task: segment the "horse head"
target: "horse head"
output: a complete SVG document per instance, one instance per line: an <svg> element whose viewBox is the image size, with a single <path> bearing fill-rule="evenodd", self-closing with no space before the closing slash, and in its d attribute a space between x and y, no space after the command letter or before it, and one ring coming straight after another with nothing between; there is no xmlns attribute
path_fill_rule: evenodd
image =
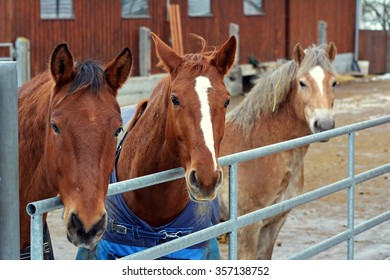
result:
<svg viewBox="0 0 390 280"><path fill-rule="evenodd" d="M317 48L311 48L304 50L299 42L294 48L293 55L297 68L297 77L296 82L298 105L304 107L302 119L306 120L312 133L322 132L334 128L335 124L333 116L334 92L334 88L337 84L334 72L333 73L332 63L335 58L337 51L335 44L332 41L325 49Z"/></svg>
<svg viewBox="0 0 390 280"><path fill-rule="evenodd" d="M166 136L168 148L173 155L177 155L185 171L186 186L190 199L197 201L206 201L214 199L223 179L222 170L218 161L220 143L224 134L226 109L230 101L230 95L224 84L224 77L232 66L234 62L236 49L236 39L232 35L218 50L203 53L179 55L162 41L158 36L152 33L153 38L160 63L169 74L170 83L166 99L167 105Z"/></svg>
<svg viewBox="0 0 390 280"><path fill-rule="evenodd" d="M54 84L51 95L49 114L47 119L48 125L46 132L45 155L47 180L58 192L64 206L64 221L66 226L68 240L77 246L92 248L103 234L107 223L107 217L105 209L105 202L110 174L113 170L117 138L122 129L122 123L119 106L116 99L118 90L127 79L132 65L132 58L130 50L126 48L103 69L92 62L74 64L72 56L68 49L66 44L59 44L53 52L50 63L50 71Z"/></svg>

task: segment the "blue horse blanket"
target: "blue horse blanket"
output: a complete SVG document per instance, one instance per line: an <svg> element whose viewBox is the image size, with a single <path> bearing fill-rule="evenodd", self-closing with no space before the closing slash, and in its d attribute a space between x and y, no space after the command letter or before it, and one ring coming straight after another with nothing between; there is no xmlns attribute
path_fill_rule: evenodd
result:
<svg viewBox="0 0 390 280"><path fill-rule="evenodd" d="M76 259L117 259L169 241L189 234L211 226L219 222L219 207L217 198L210 202L205 202L199 203L190 201L180 215L168 224L158 227L152 227L133 213L126 205L121 194L111 196L107 197L105 206L108 216L108 224L103 236L94 249L79 248ZM209 240L161 257L160 259L196 260L221 259L217 239L214 238ZM130 108L127 110L122 110L122 118L124 123L131 119L134 114L134 109ZM117 182L115 167L109 183ZM117 157L118 157L121 146L121 141L118 147Z"/></svg>

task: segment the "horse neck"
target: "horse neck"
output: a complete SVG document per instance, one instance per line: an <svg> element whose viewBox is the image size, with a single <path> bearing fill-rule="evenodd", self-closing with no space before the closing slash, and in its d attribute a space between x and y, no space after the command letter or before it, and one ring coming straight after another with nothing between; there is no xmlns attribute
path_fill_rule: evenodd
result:
<svg viewBox="0 0 390 280"><path fill-rule="evenodd" d="M20 245L22 249L30 244L29 238L30 232L30 219L25 210L28 203L30 202L52 197L56 194L47 183L45 173L45 168L43 159L45 142L45 137L48 119L48 113L50 101L50 95L46 93L51 92L51 86L49 80L41 81L37 79L32 80L30 83L25 85L21 88L18 102L19 112L18 116L19 120L19 198L20 207L21 241ZM29 92L29 88L34 89Z"/></svg>
<svg viewBox="0 0 390 280"><path fill-rule="evenodd" d="M266 125L273 136L278 142L285 141L308 135L310 132L307 122L299 117L299 113L296 111L295 100L297 88L293 87L286 97L285 101L280 104L278 109L274 112L270 113L270 115L262 113L260 115L260 122L258 122L258 125Z"/></svg>
<svg viewBox="0 0 390 280"><path fill-rule="evenodd" d="M250 108L256 100L252 99L252 102L243 102L236 114L248 114L248 112L254 114L246 119L254 120L250 126L240 125L233 120L227 122L224 139L235 138L240 138L246 140L243 142L247 143L246 148L253 148L289 140L307 135L310 133L307 123L299 118L294 105L296 89L295 86L286 96L285 100L280 103L274 112L262 111L259 113Z"/></svg>
<svg viewBox="0 0 390 280"><path fill-rule="evenodd" d="M177 152L169 150L165 132L167 117L167 92L169 89L169 79L163 79L156 87L151 96L146 110L133 128L129 131L123 144L122 150L116 166L118 181L134 178L181 166ZM122 195L128 207L139 217L148 223L153 226L159 226L165 224L170 221L180 213L189 201L188 196L186 192L184 179L180 179L173 182L169 182L146 188L124 193Z"/></svg>
<svg viewBox="0 0 390 280"><path fill-rule="evenodd" d="M45 141L48 125L48 120L50 101L51 96L48 93L52 91L52 83L48 78L43 81L32 80L31 84L21 87L19 99L19 153L23 160L19 163L21 182L20 181L21 189L29 187L25 194L34 195L31 193L43 193L39 199L42 199L53 194L52 191L41 192L37 190L35 192L34 188L48 189L45 183L45 163L43 159L45 151ZM28 92L28 86L33 90Z"/></svg>

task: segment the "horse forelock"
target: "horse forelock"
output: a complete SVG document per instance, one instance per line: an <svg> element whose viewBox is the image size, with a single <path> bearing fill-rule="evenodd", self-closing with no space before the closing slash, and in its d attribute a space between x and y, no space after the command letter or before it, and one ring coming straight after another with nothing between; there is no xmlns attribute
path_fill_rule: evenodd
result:
<svg viewBox="0 0 390 280"><path fill-rule="evenodd" d="M186 70L190 72L195 76L201 75L209 70L211 61L214 56L214 51L204 52L203 51L199 53L194 53L186 54L182 56L182 62L179 68L178 69L177 68L175 73L176 75L179 71Z"/></svg>
<svg viewBox="0 0 390 280"><path fill-rule="evenodd" d="M334 75L334 68L332 62L330 61L326 52L326 45L324 45L316 46L314 45L309 48L305 50L305 56L298 70L297 75L301 75L305 73L310 72L310 70L316 66L320 66L324 71L329 72Z"/></svg>
<svg viewBox="0 0 390 280"><path fill-rule="evenodd" d="M334 74L334 68L325 51L326 45L322 45L320 46L313 46L305 50L305 56L299 68L293 60L279 66L276 70L262 74L247 96L236 109L228 113L227 120L235 123L247 132L249 131L260 115L269 115L278 110L279 105L285 100L291 91L298 76L308 72L316 66L320 66L327 72Z"/></svg>
<svg viewBox="0 0 390 280"><path fill-rule="evenodd" d="M104 70L96 63L92 61L87 61L82 63L76 63L74 71L75 71L75 76L67 94L68 95L74 94L76 92L87 89L92 92L98 94L102 89L106 81Z"/></svg>

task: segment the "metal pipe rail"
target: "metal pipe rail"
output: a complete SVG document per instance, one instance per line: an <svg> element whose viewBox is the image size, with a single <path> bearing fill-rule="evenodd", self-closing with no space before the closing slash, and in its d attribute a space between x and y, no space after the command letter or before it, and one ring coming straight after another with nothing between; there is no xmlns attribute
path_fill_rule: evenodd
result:
<svg viewBox="0 0 390 280"><path fill-rule="evenodd" d="M230 220L197 232L122 258L123 259L154 259L175 251L182 249L218 236L225 233L229 233L229 259L237 259L237 233L238 229L258 221L344 189L348 189L349 194L348 204L348 230L326 241L320 243L290 258L307 258L318 253L323 249L327 249L343 241L348 240L348 259L353 259L353 240L354 236L378 224L390 219L390 214L387 212L355 227L353 222L354 218L353 207L353 194L355 185L386 173L390 171L390 163L380 166L357 175L354 174L354 132L368 128L390 123L390 114L382 117L353 124L323 132L295 139L237 153L219 158L221 166L229 166L230 210ZM325 140L348 134L348 177L339 181L315 190L250 213L237 217L237 164L241 162L303 146L316 142ZM43 259L43 243L42 214L63 207L59 197L55 197L30 203L27 207L27 211L31 217L31 259ZM142 188L184 177L184 168L176 168L170 170L140 177L116 183L110 184L107 196Z"/></svg>

